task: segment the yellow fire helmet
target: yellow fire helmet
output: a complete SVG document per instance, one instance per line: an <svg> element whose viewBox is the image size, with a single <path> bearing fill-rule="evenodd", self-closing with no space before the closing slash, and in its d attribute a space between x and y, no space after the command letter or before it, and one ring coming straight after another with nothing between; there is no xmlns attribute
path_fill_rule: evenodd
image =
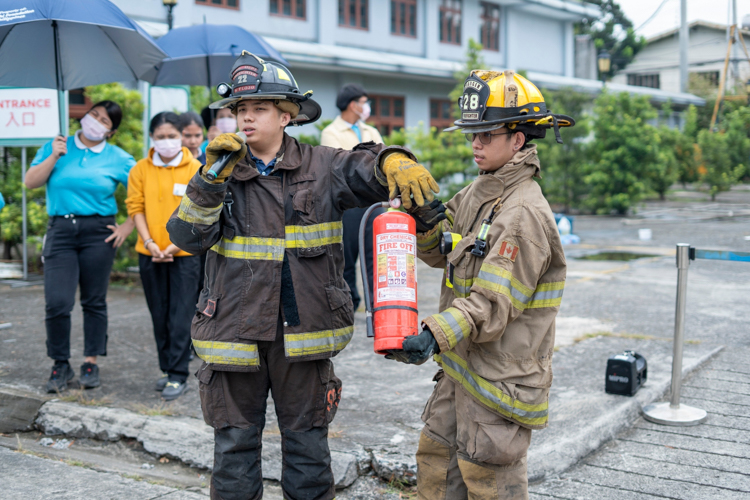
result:
<svg viewBox="0 0 750 500"><path fill-rule="evenodd" d="M575 120L569 116L556 114L547 109L542 93L532 82L510 70L501 72L495 71L473 70L465 82L462 95L457 102L461 111L461 119L454 122L454 126L444 131L459 130L463 133L477 133L490 131L505 127L525 133L528 140L545 137L547 129L554 128L557 143L563 143L558 128L575 125Z"/></svg>

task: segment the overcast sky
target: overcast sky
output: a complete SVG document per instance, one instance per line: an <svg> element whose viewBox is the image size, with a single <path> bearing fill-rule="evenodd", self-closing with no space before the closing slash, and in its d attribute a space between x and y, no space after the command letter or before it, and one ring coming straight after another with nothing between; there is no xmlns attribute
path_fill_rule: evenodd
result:
<svg viewBox="0 0 750 500"><path fill-rule="evenodd" d="M719 24L727 24L729 7L732 0L687 0L688 11L687 15L688 21L702 20ZM661 8L659 12L654 18L636 32L648 38L656 34L679 27L680 18L680 0L665 0L665 4ZM619 4L625 13L631 20L636 28L646 21L656 10L663 0L619 0ZM750 14L750 0L735 0L737 4L738 21L741 25L743 16Z"/></svg>

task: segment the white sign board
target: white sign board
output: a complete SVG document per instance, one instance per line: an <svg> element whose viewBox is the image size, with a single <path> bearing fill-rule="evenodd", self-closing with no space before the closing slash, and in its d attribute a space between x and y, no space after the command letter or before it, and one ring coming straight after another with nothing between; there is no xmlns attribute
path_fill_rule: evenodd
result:
<svg viewBox="0 0 750 500"><path fill-rule="evenodd" d="M150 100L149 119L154 117L157 114L164 111L169 111L179 113L185 112L189 110L189 91L184 87L156 87L150 87Z"/></svg>
<svg viewBox="0 0 750 500"><path fill-rule="evenodd" d="M45 142L59 134L58 92L53 89L27 88L0 88L0 141L13 140L30 140L30 142Z"/></svg>

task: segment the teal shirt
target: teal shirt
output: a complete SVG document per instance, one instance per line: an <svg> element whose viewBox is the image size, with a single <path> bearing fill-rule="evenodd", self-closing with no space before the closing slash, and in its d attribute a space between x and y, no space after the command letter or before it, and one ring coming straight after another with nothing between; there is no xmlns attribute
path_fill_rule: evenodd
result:
<svg viewBox="0 0 750 500"><path fill-rule="evenodd" d="M115 215L118 211L114 194L118 183L127 186L128 175L135 162L132 156L120 148L105 142L92 149L87 148L72 135L67 141L67 154L58 159L47 181L46 197L47 211L50 216L60 216L68 214L83 216L99 215L104 216ZM33 167L48 158L52 152L52 141L39 149L31 165Z"/></svg>

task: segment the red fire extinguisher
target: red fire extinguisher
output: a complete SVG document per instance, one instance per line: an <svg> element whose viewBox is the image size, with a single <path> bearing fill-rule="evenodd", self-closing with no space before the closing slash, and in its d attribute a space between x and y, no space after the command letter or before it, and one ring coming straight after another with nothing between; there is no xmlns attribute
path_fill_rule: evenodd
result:
<svg viewBox="0 0 750 500"><path fill-rule="evenodd" d="M374 338L374 352L384 355L401 349L404 337L418 334L416 225L413 218L398 208L401 201L397 199L392 202L384 202L373 205L365 213L360 225L359 238L359 254L367 317L367 335ZM366 268L364 246L366 224L372 211L380 207L389 207L386 212L377 216L373 222L373 276L368 278ZM373 280L373 296L371 302L369 280Z"/></svg>

